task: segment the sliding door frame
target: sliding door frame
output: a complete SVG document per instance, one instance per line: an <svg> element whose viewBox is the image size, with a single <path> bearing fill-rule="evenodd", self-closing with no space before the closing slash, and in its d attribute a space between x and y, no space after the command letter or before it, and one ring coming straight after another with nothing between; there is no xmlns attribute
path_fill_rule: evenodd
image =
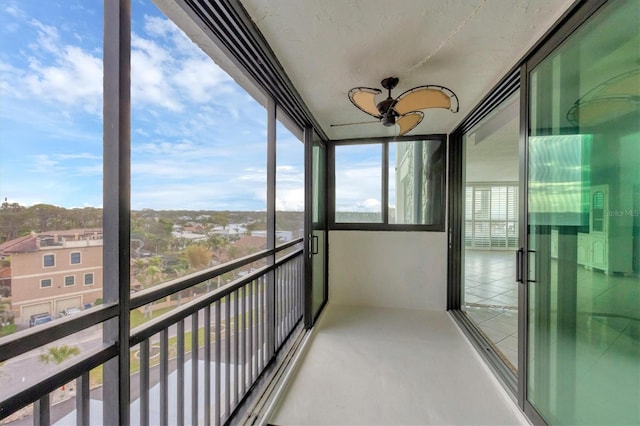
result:
<svg viewBox="0 0 640 426"><path fill-rule="evenodd" d="M558 20L463 120L449 136L448 156L449 160L448 191L449 198L448 221L449 244L447 308L475 347L532 423L543 425L547 423L527 399L528 357L528 256L523 255L529 251L527 242L528 230L527 216L528 208L527 202L529 111L530 94L529 79L530 71L550 54L607 2L607 0L577 0ZM464 236L463 232L465 185L463 173L464 161L463 136L474 126L510 96L520 90L519 181L519 244L521 256L513 256L517 266L519 284L518 293L518 376L509 370L476 326L461 309L462 293L462 251L464 247Z"/></svg>
<svg viewBox="0 0 640 426"><path fill-rule="evenodd" d="M547 424L543 417L528 400L529 356L529 323L528 319L529 297L529 285L534 282L529 277L529 254L528 235L529 231L528 216L528 184L529 162L529 146L528 141L530 126L529 118L531 94L530 77L531 71L551 54L608 1L606 0L586 0L575 4L567 18L556 25L543 44L529 54L522 63L520 69L522 86L520 116L520 181L521 195L520 204L521 226L519 231L522 256L519 256L519 268L521 272L519 289L519 331L518 354L520 369L520 375L518 383L518 404L532 423L543 425Z"/></svg>

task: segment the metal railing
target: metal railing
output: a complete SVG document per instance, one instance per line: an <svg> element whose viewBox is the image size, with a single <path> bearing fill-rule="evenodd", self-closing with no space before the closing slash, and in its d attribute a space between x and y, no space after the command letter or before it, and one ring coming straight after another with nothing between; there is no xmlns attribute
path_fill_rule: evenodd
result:
<svg viewBox="0 0 640 426"><path fill-rule="evenodd" d="M183 277L132 295L130 305L132 310L214 279L225 273L246 268L259 262L262 266L227 284L212 290L178 307L131 330L128 345L138 371L121 373L131 375L131 423L144 425L155 424L222 424L230 421L259 378L303 317L304 261L300 239L225 264ZM59 419L75 419L76 424L85 425L102 422L102 412L96 413L100 403L91 398L89 371L106 363L116 361L119 342L112 342L86 351L61 364L53 374L14 392L0 401L0 420L33 403L33 424L51 424L52 392L72 382L75 387L75 402L66 402L66 409L54 415ZM82 314L16 333L0 340L0 363L11 359L93 326L117 317L117 305L107 305L94 308ZM101 410L115 410L119 408L103 405Z"/></svg>

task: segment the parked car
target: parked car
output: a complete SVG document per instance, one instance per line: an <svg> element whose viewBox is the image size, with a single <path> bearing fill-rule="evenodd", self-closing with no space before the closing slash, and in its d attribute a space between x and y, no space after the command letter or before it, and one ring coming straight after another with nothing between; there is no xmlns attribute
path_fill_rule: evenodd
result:
<svg viewBox="0 0 640 426"><path fill-rule="evenodd" d="M76 314L82 312L80 308L76 307L71 307L62 311L62 315L64 316L68 316Z"/></svg>
<svg viewBox="0 0 640 426"><path fill-rule="evenodd" d="M40 314L35 314L30 316L29 327L33 327L42 324L52 321L53 319L49 313L38 313Z"/></svg>

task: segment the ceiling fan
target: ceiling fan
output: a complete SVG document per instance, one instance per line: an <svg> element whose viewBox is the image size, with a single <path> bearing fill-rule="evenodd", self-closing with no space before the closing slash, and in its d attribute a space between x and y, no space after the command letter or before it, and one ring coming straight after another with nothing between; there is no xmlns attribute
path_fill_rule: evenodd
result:
<svg viewBox="0 0 640 426"><path fill-rule="evenodd" d="M444 108L456 113L459 108L458 99L455 93L446 87L435 85L429 85L419 86L406 91L394 99L391 95L391 90L397 86L399 79L395 77L387 77L381 81L382 88L389 90L387 98L377 103L375 97L382 92L379 88L357 87L350 90L348 94L350 101L358 108L364 112L378 119L386 127L399 125L399 137L415 128L424 119L424 114L421 110L431 108ZM368 123L367 121L357 123L332 124L331 127Z"/></svg>

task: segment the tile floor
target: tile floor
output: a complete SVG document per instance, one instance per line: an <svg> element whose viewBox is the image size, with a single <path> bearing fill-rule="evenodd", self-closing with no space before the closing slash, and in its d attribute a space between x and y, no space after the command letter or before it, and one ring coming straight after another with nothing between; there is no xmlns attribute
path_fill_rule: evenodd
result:
<svg viewBox="0 0 640 426"><path fill-rule="evenodd" d="M310 424L353 425L389 425L408 424L431 425L524 425L528 424L450 316L447 312L333 305L329 304L323 313L308 348L268 423L278 425L306 425Z"/></svg>
<svg viewBox="0 0 640 426"><path fill-rule="evenodd" d="M551 295L552 310L544 321L548 326L548 340L537 341L533 330L530 339L530 397L539 411L554 423L585 424L640 424L640 278L636 275L607 274L578 265L576 279L575 320L575 330L558 330L558 289L570 283L558 282L557 261L552 260L549 288ZM490 251L466 250L465 255L465 274L464 309L515 370L517 364L517 285L515 281L515 254L511 251ZM531 321L535 321L536 312L533 308L529 313ZM537 368L546 369L546 373L539 377L536 372ZM548 385L536 389L536 380ZM534 297L536 287L532 285L530 297ZM536 354L542 354L541 360L536 358ZM536 343L542 346L536 350Z"/></svg>
<svg viewBox="0 0 640 426"><path fill-rule="evenodd" d="M517 370L518 316L517 306L518 302L518 285L515 280L515 251L466 250L464 268L464 293L463 308L502 355L504 359L513 370Z"/></svg>

